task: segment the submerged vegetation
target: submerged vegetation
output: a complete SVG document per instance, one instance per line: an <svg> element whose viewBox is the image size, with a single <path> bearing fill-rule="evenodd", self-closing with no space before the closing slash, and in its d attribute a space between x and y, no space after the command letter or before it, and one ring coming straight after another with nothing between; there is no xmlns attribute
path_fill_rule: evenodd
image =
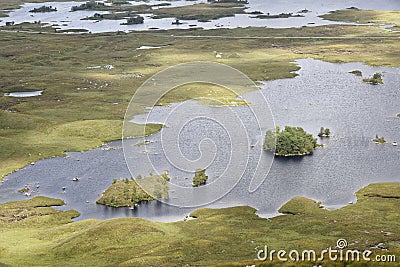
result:
<svg viewBox="0 0 400 267"><path fill-rule="evenodd" d="M269 130L266 133L263 148L274 153L278 156L299 156L312 154L314 149L317 147L317 141L312 135L305 132L303 128L299 127L294 127L286 126L282 132L278 126L275 131Z"/></svg>
<svg viewBox="0 0 400 267"><path fill-rule="evenodd" d="M205 185L208 179L208 177L205 172L207 171L204 169L198 169L195 171L195 175L193 179L192 185L193 187L197 187L203 185Z"/></svg>
<svg viewBox="0 0 400 267"><path fill-rule="evenodd" d="M364 82L369 83L373 85L383 84L382 75L383 74L378 73L374 73L372 77L364 79L363 80Z"/></svg>

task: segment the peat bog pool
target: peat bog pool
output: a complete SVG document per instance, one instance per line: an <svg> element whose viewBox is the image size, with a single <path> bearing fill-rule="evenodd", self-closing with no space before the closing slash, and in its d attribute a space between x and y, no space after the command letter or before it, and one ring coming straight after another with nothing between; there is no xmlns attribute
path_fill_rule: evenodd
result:
<svg viewBox="0 0 400 267"><path fill-rule="evenodd" d="M9 12L9 17L0 19L0 26L4 26L8 22L13 22L17 24L25 22L35 22L39 21L62 30L85 29L92 33L124 31L140 31L156 29L168 30L169 29L186 29L195 27L205 29L249 27L260 27L283 28L326 25L333 24L346 24L343 22L337 22L325 20L318 17L331 11L352 7L356 7L361 9L384 10L396 10L400 7L398 1L394 0L373 1L351 0L353 1L343 0L334 1L314 0L306 0L294 1L286 0L282 1L262 0L249 0L246 6L248 14L238 14L232 17L226 17L215 20L204 22L200 22L196 20L182 20L180 25L172 25L176 18L161 18L157 19L153 18L153 14L139 14L145 18L144 24L128 25L120 25L127 20L81 20L92 16L96 13L107 14L109 11L101 11L83 10L70 12L72 7L82 3L70 1L66 2L27 3L23 4L20 8ZM206 0L188 1L189 0L166 1L130 1L130 5L141 5L145 4L149 5L172 4L166 8L191 5L199 3L206 3ZM257 18L250 12L259 11L265 14L269 14L274 15L282 13L296 13L303 10L308 10L308 12L301 13L302 17L277 18L273 19L261 19ZM56 12L33 13L28 11L38 8L44 5L57 8Z"/></svg>
<svg viewBox="0 0 400 267"><path fill-rule="evenodd" d="M248 189L255 166L251 159L261 151L262 137L252 137L254 144L247 168L236 187L222 198L206 207L229 207L237 205L249 205L256 208L261 216L271 216L276 214L279 207L295 196L304 196L324 202L327 208L336 208L355 201L354 192L370 183L379 182L400 182L400 152L398 147L391 145L395 141L400 142L400 118L396 117L400 110L400 68L370 67L360 63L335 64L311 59L303 59L295 62L301 67L296 78L269 81L262 84L262 92L268 100L276 125L283 126L287 125L303 127L306 131L317 135L321 126L330 128L332 133L330 138L318 139L326 147L316 149L313 155L299 158L276 158L265 180L255 192L250 193ZM141 204L133 210L126 208L110 208L94 203L114 179L131 177L125 161L121 141L113 141L102 147L84 152L69 152L67 157L59 157L42 160L21 169L7 176L0 186L0 202L25 199L24 193L16 192L28 184L33 190L31 197L39 195L64 199L67 204L60 209L76 209L82 214L77 220L89 218L139 217L157 221L173 221L180 220L193 209L175 207L156 201ZM181 153L189 159L196 159L199 155L199 143L206 138L212 139L218 151L217 157L207 169L210 180L215 179L226 167L231 158L229 154L230 140L225 128L219 125L198 120L194 120L183 127L179 134L179 147L168 153ZM160 137L167 128L145 139L152 142L145 146L133 145L144 141L144 138L130 139L133 149L131 155L140 163L142 157L151 157L154 169L161 172L168 169L173 181L183 179L184 174L166 161ZM181 103L176 103L168 107L154 107L149 114L134 117L139 122L146 117L149 122L165 122ZM192 100L184 102L186 110L207 109L215 109L245 113L246 107L218 107L202 106ZM369 77L377 71L383 74L384 85L371 85L363 82L362 78L350 73L354 70L361 70L364 77ZM377 135L386 137L388 144L376 144L371 141ZM140 174L144 176L151 172L147 166L141 166L133 175ZM80 177L80 182L72 181L74 177ZM250 97L254 92L243 95Z"/></svg>

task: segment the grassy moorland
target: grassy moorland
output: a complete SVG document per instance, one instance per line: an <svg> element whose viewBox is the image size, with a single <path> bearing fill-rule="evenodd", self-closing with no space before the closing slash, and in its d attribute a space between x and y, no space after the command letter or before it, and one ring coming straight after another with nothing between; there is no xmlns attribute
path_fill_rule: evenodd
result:
<svg viewBox="0 0 400 267"><path fill-rule="evenodd" d="M293 266L293 263L263 262L255 261L257 250L267 245L271 249L299 250L310 249L321 251L330 246L334 248L338 239L344 238L348 241L349 249L369 249L373 251L372 260L376 255L391 254L399 256L400 250L400 215L398 209L400 202L400 184L371 184L356 193L358 200L356 204L330 211L320 208L320 203L301 197L296 197L281 207L280 212L287 214L269 219L263 219L254 214L255 210L249 207L238 207L223 209L201 209L190 214L197 219L172 223L158 223L136 218L115 219L104 221L92 219L71 223L71 219L78 214L74 211L61 212L48 207L50 205L63 205L62 201L39 197L26 201L0 204L0 262L12 266L242 266L256 264L260 266ZM332 266L344 266L343 262L304 262L303 266L317 265ZM369 263L348 262L346 266L374 266ZM378 266L394 266L390 264Z"/></svg>
<svg viewBox="0 0 400 267"><path fill-rule="evenodd" d="M245 13L245 8L243 3L237 2L239 3L216 3L206 4L204 3L179 7L171 8L163 8L157 9L153 11L154 15L158 18L174 17L178 19L187 20L191 20L206 21L218 19L224 17L233 16L237 14Z"/></svg>
<svg viewBox="0 0 400 267"><path fill-rule="evenodd" d="M394 24L398 26L400 25L400 10L390 11L368 10L362 10L355 8L349 8L347 9L339 10L331 12L328 14L319 16L325 19L335 21L340 21L360 23L366 24L367 23L374 23L379 25Z"/></svg>
<svg viewBox="0 0 400 267"><path fill-rule="evenodd" d="M269 29L263 28L169 31L140 32L129 34L118 33L65 35L42 29L40 24L25 24L0 28L0 176L5 175L33 161L62 154L66 151L79 151L93 148L107 141L120 138L124 113L131 97L141 83L159 71L176 64L193 61L215 61L237 68L255 81L294 77L298 68L292 61L302 58L313 58L333 62L364 62L370 65L399 67L400 49L399 34L372 26L330 26L294 29ZM63 205L62 201L42 197L0 205L0 266L159 266L210 265L239 266L255 264L256 249L267 245L274 249L321 249L335 245L338 238L347 238L351 248L366 249L376 246L375 253L400 253L399 184L379 184L369 186L357 192L358 203L333 211L322 210L315 201L298 197L285 204L280 211L287 214L270 220L259 218L251 207L238 207L218 210L202 209L191 214L198 219L166 224L131 218L127 219L71 221L79 214L75 211L58 211L48 206ZM171 92L159 101L161 105L190 98L195 91L197 97L205 96L228 104L235 97L218 88L190 85ZM27 98L4 97L3 92L45 90L42 96ZM5 0L0 2L0 9L14 8L24 1ZM142 45L166 46L162 49L135 50ZM146 135L161 129L160 125L148 125ZM396 23L396 18L389 14L384 23ZM143 126L136 125L137 135L143 134Z"/></svg>
<svg viewBox="0 0 400 267"><path fill-rule="evenodd" d="M299 68L292 62L297 59L309 57L334 62L351 62L360 61L372 65L399 66L400 44L394 37L399 35L373 26L328 26L321 27L294 29L277 29L254 28L229 30L225 29L205 31L184 30L180 31L161 31L126 34L111 33L99 34L81 34L69 35L49 33L7 32L0 31L0 44L2 48L0 52L0 118L0 177L34 161L52 156L63 155L64 151L81 151L101 145L103 142L121 138L121 128L125 111L130 99L140 84L157 72L179 63L194 61L213 61L223 63L238 69L255 81L295 77L294 71ZM167 96L159 101L164 104L190 98L191 92L196 91L196 97L205 96L226 103L231 102L235 95L226 94L226 90L219 90L208 87L199 86L191 90L183 91ZM45 90L42 96L30 98L20 98L4 97L3 93L15 91L32 91ZM135 50L142 45L167 46L161 49L147 50ZM146 128L148 134L160 129L159 124ZM370 35L384 37L378 42L373 38L357 38ZM143 134L143 126L137 125L137 135ZM112 65L113 69L89 67ZM221 53L221 58L216 58L216 52ZM29 28L30 24L22 26ZM145 110L138 110L141 114Z"/></svg>

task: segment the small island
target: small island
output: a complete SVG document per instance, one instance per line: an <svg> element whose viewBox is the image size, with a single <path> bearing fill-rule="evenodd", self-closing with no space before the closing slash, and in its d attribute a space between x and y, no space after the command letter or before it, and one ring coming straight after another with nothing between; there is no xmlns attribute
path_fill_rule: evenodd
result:
<svg viewBox="0 0 400 267"><path fill-rule="evenodd" d="M331 133L329 128L327 128L321 127L320 129L320 133L319 131L318 136L322 138L323 137L330 137L330 133Z"/></svg>
<svg viewBox="0 0 400 267"><path fill-rule="evenodd" d="M145 183L147 183L152 186L152 191L151 195L142 189L135 180L126 178L126 179L119 180L115 179L110 187L104 191L100 199L95 203L113 207L133 207L137 206L140 202L147 201L155 200L161 198L168 199L168 191L169 189L167 183L169 179L168 175L162 174L164 175L157 175L144 178L139 177L136 179L139 179Z"/></svg>
<svg viewBox="0 0 400 267"><path fill-rule="evenodd" d="M372 77L363 79L363 82L369 83L373 85L383 84L382 75L381 73L375 73Z"/></svg>
<svg viewBox="0 0 400 267"><path fill-rule="evenodd" d="M384 137L379 137L377 133L375 137L372 141L377 144L382 144L386 143L386 141Z"/></svg>
<svg viewBox="0 0 400 267"><path fill-rule="evenodd" d="M203 185L205 185L208 179L208 177L205 172L207 170L203 169L197 169L195 173L195 175L193 179L192 185L193 187L197 187Z"/></svg>
<svg viewBox="0 0 400 267"><path fill-rule="evenodd" d="M90 1L85 3L78 6L73 6L71 9L71 11L90 10L103 9L105 6L105 4L101 2Z"/></svg>
<svg viewBox="0 0 400 267"><path fill-rule="evenodd" d="M29 11L29 12L36 13L54 12L57 11L57 8L53 8L52 6L44 6L44 5L38 8L35 8Z"/></svg>
<svg viewBox="0 0 400 267"><path fill-rule="evenodd" d="M269 130L266 133L266 134L263 146L264 150L271 151L277 156L297 156L310 155L317 146L317 140L310 134L305 131L301 127L297 127L285 126L285 129L281 131L279 127L276 127L275 131Z"/></svg>
<svg viewBox="0 0 400 267"><path fill-rule="evenodd" d="M127 18L127 21L125 23L121 23L121 25L126 25L143 24L144 22L144 18L141 16L135 16L133 17Z"/></svg>
<svg viewBox="0 0 400 267"><path fill-rule="evenodd" d="M358 70L354 70L352 71L348 72L355 75L355 76L362 77L362 72Z"/></svg>
<svg viewBox="0 0 400 267"><path fill-rule="evenodd" d="M298 14L288 13L272 14L268 13L266 14L261 14L254 17L254 18L263 19L273 19L282 18L299 17L303 17L305 16Z"/></svg>

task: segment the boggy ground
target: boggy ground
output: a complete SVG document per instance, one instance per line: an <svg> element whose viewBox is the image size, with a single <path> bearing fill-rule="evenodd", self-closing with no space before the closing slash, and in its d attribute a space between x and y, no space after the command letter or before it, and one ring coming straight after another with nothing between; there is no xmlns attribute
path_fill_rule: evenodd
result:
<svg viewBox="0 0 400 267"><path fill-rule="evenodd" d="M156 223L137 218L114 219L105 221L92 219L76 222L70 220L78 215L75 211L59 211L49 207L53 205L62 205L63 201L41 197L25 201L0 204L0 261L6 266L242 266L254 264L261 266L293 266L293 263L267 262L256 261L257 251L266 245L271 249L289 251L293 249L300 251L313 249L318 252L331 246L334 250L338 239L345 238L349 244L348 249L373 250L372 259L377 255L395 255L400 258L400 214L398 208L400 204L400 184L383 183L370 185L356 193L358 199L357 203L337 210L330 211L320 208L320 203L301 197L296 197L284 205L279 211L287 214L269 219L259 218L252 207L238 207L222 209L201 209L190 214L197 219L172 223ZM327 262L304 262L297 265L350 266L394 266L394 263L380 264L369 262Z"/></svg>
<svg viewBox="0 0 400 267"><path fill-rule="evenodd" d="M255 81L295 77L294 71L299 69L292 61L302 58L312 58L335 62L349 62L360 61L372 65L399 66L400 50L399 34L387 31L376 26L336 26L293 29L276 29L254 28L228 30L224 29L206 31L194 30L139 32L127 34L116 33L96 34L68 34L13 32L0 32L0 44L2 48L0 52L0 124L0 175L3 176L32 162L48 157L62 155L64 151L78 151L90 149L100 145L104 142L121 138L122 122L126 108L133 94L140 84L157 72L179 63L194 61L214 61L226 64L238 69ZM224 104L237 100L235 95L197 85L195 89L176 90L159 101L164 104L192 98L195 91L195 97L204 96L213 97ZM15 91L44 90L43 96L24 98L4 97L4 93ZM161 49L143 50L135 50L143 45L167 46ZM146 134L150 134L160 129L160 125L149 125ZM143 134L143 126L137 125L137 136ZM112 65L114 69L107 69L106 65ZM216 58L216 53L221 53L221 58ZM137 113L143 113L144 109L138 109ZM103 66L96 69L92 66ZM380 37L379 41L374 37Z"/></svg>
<svg viewBox="0 0 400 267"><path fill-rule="evenodd" d="M255 81L294 77L298 68L292 61L308 57L334 62L364 62L370 65L399 67L400 49L399 34L374 26L329 26L295 29L268 29L262 28L175 31L67 35L50 33L37 34L36 25L27 24L22 27L26 32L0 30L0 90L2 94L13 91L44 90L43 96L28 98L15 98L0 96L0 174L5 175L31 162L51 156L62 155L64 151L78 151L93 148L107 141L121 138L122 120L130 98L141 83L157 72L175 64L197 60L220 62L239 69ZM338 238L347 238L351 248L364 249L376 246L375 253L400 254L399 213L399 184L379 184L366 187L357 193L358 203L333 211L320 210L318 203L301 197L294 199L282 207L280 211L291 215L280 216L269 220L260 218L254 214L254 209L245 206L218 210L203 209L192 213L198 219L166 224L131 218L127 219L70 221L79 214L74 211L62 212L48 206L63 205L62 201L40 197L25 201L0 205L0 261L5 266L106 266L150 266L219 265L238 266L255 264L256 249L266 245L274 249L321 249L335 245ZM199 97L210 93L209 88L196 85L195 89L174 90L161 104L192 98L195 90ZM212 96L227 103L236 96L226 96L223 90L211 90ZM161 49L135 50L142 45L167 46ZM152 125L146 134L160 130L160 125ZM371 266L371 263L353 263L349 265ZM136 126L138 135L143 133L143 126ZM103 68L86 68L101 65ZM260 265L272 266L275 262ZM340 266L344 263L327 263ZM216 53L221 53L221 58L216 58Z"/></svg>

